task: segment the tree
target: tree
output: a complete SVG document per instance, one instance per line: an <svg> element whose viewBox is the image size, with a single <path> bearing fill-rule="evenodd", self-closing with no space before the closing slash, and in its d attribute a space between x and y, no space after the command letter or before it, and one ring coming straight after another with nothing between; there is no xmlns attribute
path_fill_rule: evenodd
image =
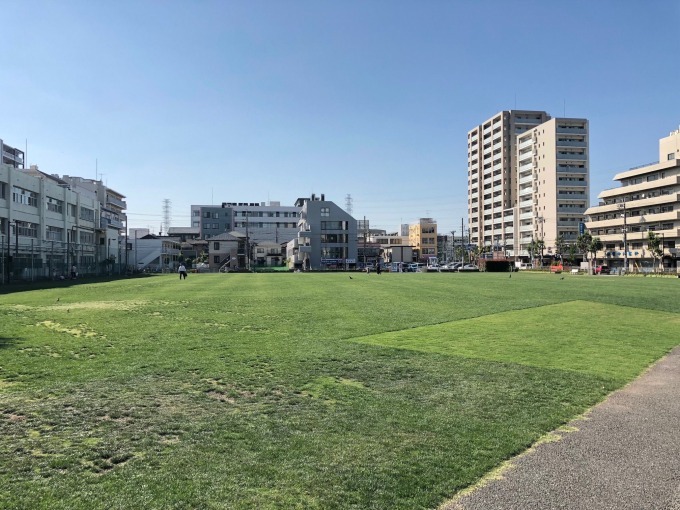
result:
<svg viewBox="0 0 680 510"><path fill-rule="evenodd" d="M536 255L541 254L541 267L542 265L542 255L545 244L543 240L538 240L532 238L532 240L529 244L527 248L530 254L532 261L532 265L533 267L533 262Z"/></svg>
<svg viewBox="0 0 680 510"><path fill-rule="evenodd" d="M588 262L590 262L588 258L588 254L590 251L590 246L592 242L592 237L590 233L586 232L586 233L579 235L576 241L576 245L579 251L583 254L584 258ZM592 267L589 267L589 274L592 274Z"/></svg>
<svg viewBox="0 0 680 510"><path fill-rule="evenodd" d="M573 243L572 243L568 245L569 261L572 265L574 264L576 259L576 255L578 252L578 247Z"/></svg>
<svg viewBox="0 0 680 510"><path fill-rule="evenodd" d="M565 235L561 234L556 238L555 243L556 254L559 255L561 263L563 263L563 255L566 249L567 249L567 245L564 239L564 236Z"/></svg>
<svg viewBox="0 0 680 510"><path fill-rule="evenodd" d="M661 238L654 232L650 230L648 233L648 248L654 259L654 266L656 272L656 260L662 258L663 254L663 249L661 245Z"/></svg>
<svg viewBox="0 0 680 510"><path fill-rule="evenodd" d="M592 255L592 260L596 260L596 256L597 252L602 250L604 246L602 242L599 238L600 237L595 237L591 239L591 242L588 248L589 251Z"/></svg>

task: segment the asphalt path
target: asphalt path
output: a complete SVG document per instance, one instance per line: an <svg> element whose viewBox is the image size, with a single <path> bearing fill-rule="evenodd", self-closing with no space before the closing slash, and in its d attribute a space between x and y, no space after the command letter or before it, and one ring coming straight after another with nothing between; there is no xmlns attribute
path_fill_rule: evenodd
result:
<svg viewBox="0 0 680 510"><path fill-rule="evenodd" d="M536 509L601 510L680 510L680 347L675 349L632 383L615 392L580 419L572 421L567 428L574 431L561 433L561 439L540 444L510 462L510 466L497 478L483 483L475 490L443 505L440 510L531 510Z"/></svg>

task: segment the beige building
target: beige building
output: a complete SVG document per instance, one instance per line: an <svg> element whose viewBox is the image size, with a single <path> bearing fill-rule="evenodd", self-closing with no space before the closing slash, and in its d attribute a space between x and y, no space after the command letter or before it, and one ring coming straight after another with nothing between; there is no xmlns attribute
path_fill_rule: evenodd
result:
<svg viewBox="0 0 680 510"><path fill-rule="evenodd" d="M680 236L680 129L659 141L659 162L635 168L616 174L613 179L619 182L619 187L602 191L599 195L600 202L598 206L590 207L586 212L586 226L594 237L599 237L605 249L597 254L609 266L621 268L627 263L630 270L652 268L654 260L647 243L648 231L653 231L661 238L663 246L663 264L666 269L677 269L678 250L676 246Z"/></svg>
<svg viewBox="0 0 680 510"><path fill-rule="evenodd" d="M533 240L543 240L546 254L556 253L556 241L561 234L566 242L574 242L578 234L578 225L588 204L588 122L584 119L551 119L547 112L514 110L501 112L468 133L468 225L471 243L481 247L493 247L503 250L507 255L516 259L529 257L528 246Z"/></svg>
<svg viewBox="0 0 680 510"><path fill-rule="evenodd" d="M574 244L579 234L579 224L584 221L584 215L589 203L589 177L588 121L584 119L571 119L557 118L549 120L525 133L517 136L517 196L515 208L505 215L506 232L513 226L514 243L506 243L506 247L513 245L507 251L509 256L525 258L530 257L529 246L533 240L542 240L544 244L544 254L551 255L558 254L558 238L566 244Z"/></svg>
<svg viewBox="0 0 680 510"><path fill-rule="evenodd" d="M412 247L417 250L420 255L421 259L425 260L430 257L437 257L437 223L431 218L420 218L419 222L414 224L409 225L409 233L408 244Z"/></svg>

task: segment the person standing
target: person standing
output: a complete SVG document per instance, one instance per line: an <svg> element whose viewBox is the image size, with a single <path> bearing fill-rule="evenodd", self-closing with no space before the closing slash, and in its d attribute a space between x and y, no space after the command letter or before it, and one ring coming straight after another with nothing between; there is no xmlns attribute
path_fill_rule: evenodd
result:
<svg viewBox="0 0 680 510"><path fill-rule="evenodd" d="M183 263L180 263L179 270L178 269L179 273L180 280L182 279L186 279L187 277L187 272L186 268Z"/></svg>
<svg viewBox="0 0 680 510"><path fill-rule="evenodd" d="M73 265L71 269L71 279L76 279L77 277L77 269L76 265Z"/></svg>

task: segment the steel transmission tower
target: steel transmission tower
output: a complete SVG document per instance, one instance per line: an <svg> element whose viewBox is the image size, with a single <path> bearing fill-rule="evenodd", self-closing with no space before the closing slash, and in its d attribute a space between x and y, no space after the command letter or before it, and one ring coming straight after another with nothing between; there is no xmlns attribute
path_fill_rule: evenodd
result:
<svg viewBox="0 0 680 510"><path fill-rule="evenodd" d="M171 221L171 203L170 199L163 199L163 225L161 231L168 235Z"/></svg>
<svg viewBox="0 0 680 510"><path fill-rule="evenodd" d="M351 194L347 194L345 200L345 211L350 215L352 215L353 210L353 206Z"/></svg>

